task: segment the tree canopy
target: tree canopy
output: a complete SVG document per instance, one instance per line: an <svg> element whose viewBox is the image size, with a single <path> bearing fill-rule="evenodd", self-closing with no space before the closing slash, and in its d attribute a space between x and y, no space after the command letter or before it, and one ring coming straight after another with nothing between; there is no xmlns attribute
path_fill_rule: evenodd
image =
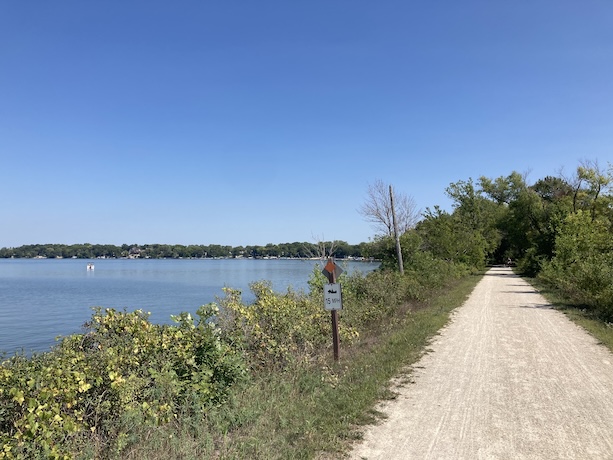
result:
<svg viewBox="0 0 613 460"><path fill-rule="evenodd" d="M538 276L573 299L591 308L603 318L613 319L613 166L603 167L596 161L582 161L572 176L547 176L529 184L525 176L515 171L508 175L495 178L481 177L476 181L471 178L454 182L445 191L452 201L452 211L446 211L437 206L426 209L420 222L401 237L403 256L409 269L412 264L421 264L427 258L442 260L472 270L481 268L488 264L500 264L511 259L521 272L530 276ZM375 239L371 248L382 258L384 267L393 267L395 257L389 236L383 235Z"/></svg>

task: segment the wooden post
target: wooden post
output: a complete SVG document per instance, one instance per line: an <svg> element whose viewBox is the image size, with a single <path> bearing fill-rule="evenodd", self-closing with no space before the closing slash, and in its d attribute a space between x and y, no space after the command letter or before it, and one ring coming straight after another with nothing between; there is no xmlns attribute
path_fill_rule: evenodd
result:
<svg viewBox="0 0 613 460"><path fill-rule="evenodd" d="M334 360L337 361L339 360L340 346L340 342L338 326L338 314L337 310L332 310L331 313L332 333L333 337L333 346ZM330 272L329 270L327 277L330 284L336 283L336 278L335 271L334 269ZM333 258L330 258L328 262L334 264Z"/></svg>
<svg viewBox="0 0 613 460"><path fill-rule="evenodd" d="M340 345L340 341L338 327L338 315L337 310L332 310L331 315L332 324L333 338L333 347L334 361L339 362Z"/></svg>

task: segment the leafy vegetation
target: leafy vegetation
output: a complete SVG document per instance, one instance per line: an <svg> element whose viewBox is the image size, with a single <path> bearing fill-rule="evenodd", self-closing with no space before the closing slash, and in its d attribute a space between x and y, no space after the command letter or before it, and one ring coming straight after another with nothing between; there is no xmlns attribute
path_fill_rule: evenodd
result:
<svg viewBox="0 0 613 460"><path fill-rule="evenodd" d="M142 311L128 313L111 310L94 312L87 333L66 337L53 351L28 358L17 354L2 364L0 376L0 439L3 443L0 458L70 458L77 452L87 452L86 457L110 456L121 452L131 441L130 436L135 426L158 426L170 423L182 412L201 413L227 399L231 386L244 378L246 370L240 355L221 339L218 327L208 320L218 312L211 306L198 310L199 320L195 321L189 314L182 314L175 318L177 325L153 325Z"/></svg>
<svg viewBox="0 0 613 460"><path fill-rule="evenodd" d="M289 398L299 398L301 410L308 411L314 395L297 390L294 385L322 392L323 398L331 398L340 384L354 386L357 375L345 372L330 361L330 333L329 318L322 306L323 275L317 269L311 278L311 293L274 293L266 282L251 285L256 299L250 306L243 303L238 292L228 289L225 298L219 300L223 313L219 315L216 303L201 307L196 321L185 313L175 317L176 325L153 325L143 312L96 311L87 325L87 333L66 337L53 351L27 358L18 354L4 362L0 376L0 426L3 449L0 458L122 458L152 449L149 439L154 438L155 449L177 455L177 445L172 439L189 439L180 446L193 445L190 456L213 455L221 449L238 458L245 454L270 458L281 439L259 440L254 447L241 436L254 423L272 423L261 418L271 410L266 398L250 402L251 416L235 404L246 404L241 393L255 395L264 388ZM441 260L439 267L450 266L437 275L412 278L386 271L367 276L357 273L342 276L348 309L341 313L341 335L345 354L358 356L370 349L368 343L380 335L407 325L407 314L419 299L430 298L435 290L461 276L465 272ZM289 438L302 437L293 419L273 428ZM311 430L319 431L330 417L322 415L325 407L318 400L318 422ZM305 457L311 456L319 441L304 445L296 439ZM204 425L212 430L198 445L193 437ZM358 420L357 412L351 412L342 424L342 430L348 432L348 420ZM360 403L360 409L371 403L378 393L370 389L369 399ZM266 445L264 454L259 451L258 443ZM305 417L294 411L290 417ZM290 406L294 401L287 399L283 403ZM425 331L414 331L422 338ZM226 419L233 412L236 419Z"/></svg>
<svg viewBox="0 0 613 460"><path fill-rule="evenodd" d="M446 191L453 202L453 210L449 212L437 207L426 209L423 218L416 226L402 235L401 242L404 259L417 261L430 259L450 261L471 271L489 264L504 263L511 260L523 274L533 277L538 276L541 281L558 289L575 302L583 305L595 316L606 321L613 320L613 199L610 189L613 184L613 168L610 164L606 171L595 161L583 161L572 177L545 177L529 185L521 174L513 172L508 176L492 179L483 176L476 182L471 179L459 181L450 185ZM380 237L373 244L372 252L382 259L385 266L391 268L396 264L393 246L389 237Z"/></svg>
<svg viewBox="0 0 613 460"><path fill-rule="evenodd" d="M30 357L15 354L0 366L0 458L312 458L318 454L340 452L347 441L358 436L356 425L372 420L374 400L390 395L386 382L406 365L417 359L429 339L447 320L449 312L461 303L487 264L512 262L525 274L536 276L537 282L582 306L581 319L593 330L607 329L613 317L613 170L605 171L595 162L583 162L572 177L545 177L530 185L516 171L505 177L459 180L445 190L453 202L453 210L427 209L419 223L407 226L399 239L405 274L398 272L395 242L388 230L360 248L360 254L381 258L382 269L367 275L357 273L341 275L345 308L340 314L342 363L332 362L329 318L322 306L324 276L316 269L311 276L309 292L274 293L265 281L251 285L256 301L245 305L238 290L227 289L225 297L198 310L198 320L184 313L174 317L176 325L152 325L144 312L95 311L85 333L68 337L50 352ZM140 255L170 254L174 257L208 257L218 253L216 248L153 245L120 249ZM221 255L293 256L295 246L273 249L272 245L262 249L218 247ZM342 242L311 247L306 255L326 255L331 246L348 255ZM23 247L23 254L40 254L40 247Z"/></svg>

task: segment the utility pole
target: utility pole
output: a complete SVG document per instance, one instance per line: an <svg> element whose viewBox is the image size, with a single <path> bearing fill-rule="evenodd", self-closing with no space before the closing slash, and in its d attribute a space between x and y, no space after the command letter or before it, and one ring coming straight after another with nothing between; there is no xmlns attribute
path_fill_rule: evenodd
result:
<svg viewBox="0 0 613 460"><path fill-rule="evenodd" d="M404 275L403 261L401 248L400 243L400 239L396 217L394 202L392 184L389 187L390 200L392 215L394 231L395 240L396 244L396 250L398 261L398 265L400 273Z"/></svg>

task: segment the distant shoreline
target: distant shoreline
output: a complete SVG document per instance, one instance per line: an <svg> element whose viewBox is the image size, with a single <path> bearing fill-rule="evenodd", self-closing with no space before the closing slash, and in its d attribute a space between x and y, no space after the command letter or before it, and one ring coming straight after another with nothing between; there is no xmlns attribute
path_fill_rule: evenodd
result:
<svg viewBox="0 0 613 460"><path fill-rule="evenodd" d="M38 256L32 257L0 257L0 259L33 260L107 260L294 260L317 261L326 260L326 258L316 257L270 257L266 256L262 257L175 257L177 258L169 257L104 257L100 256L96 257L66 257L58 256L52 257ZM343 257L345 258L333 257L339 261L366 262L366 263L377 262L381 259L360 257L350 257Z"/></svg>
<svg viewBox="0 0 613 460"><path fill-rule="evenodd" d="M275 244L242 246L234 246L212 244L208 245L127 244L119 245L88 244L90 243L68 245L62 244L41 244L25 245L14 248L0 248L0 258L18 258L63 259L73 258L82 259L118 259L122 258L131 259L237 259L241 258L250 259L316 259L326 258L331 255L340 260L368 260L373 253L373 243L361 243L357 245L351 245L343 241L333 241L316 243L299 242Z"/></svg>

